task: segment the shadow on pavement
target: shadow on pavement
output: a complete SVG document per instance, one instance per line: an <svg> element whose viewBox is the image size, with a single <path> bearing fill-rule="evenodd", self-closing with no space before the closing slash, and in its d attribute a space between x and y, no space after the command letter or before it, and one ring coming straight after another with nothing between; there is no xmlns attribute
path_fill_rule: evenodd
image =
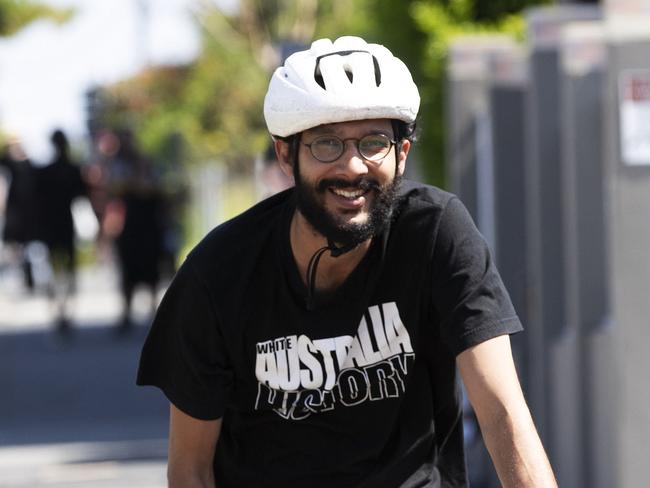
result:
<svg viewBox="0 0 650 488"><path fill-rule="evenodd" d="M152 388L135 387L135 380L140 351L147 331L146 326L137 326L129 333L120 336L113 324L86 324L73 330L69 337L60 337L52 330L0 333L0 448L45 444L102 443L104 447L93 450L85 449L85 457L94 460L115 459L118 455L114 448L120 451L119 459L163 455L160 448L142 450L141 454L124 446L150 441L159 443L167 437L168 404L162 393Z"/></svg>

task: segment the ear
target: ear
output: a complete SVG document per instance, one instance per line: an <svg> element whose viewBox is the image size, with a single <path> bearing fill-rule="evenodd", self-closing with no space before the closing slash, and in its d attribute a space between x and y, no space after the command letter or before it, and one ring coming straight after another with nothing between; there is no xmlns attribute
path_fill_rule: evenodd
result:
<svg viewBox="0 0 650 488"><path fill-rule="evenodd" d="M401 149L398 155L397 168L397 174L402 176L405 170L407 157L411 147L411 143L408 139L404 139L401 143Z"/></svg>
<svg viewBox="0 0 650 488"><path fill-rule="evenodd" d="M274 146L278 162L283 173L288 177L293 178L293 170L292 161L290 161L289 150L289 144L286 142L279 139L274 140Z"/></svg>

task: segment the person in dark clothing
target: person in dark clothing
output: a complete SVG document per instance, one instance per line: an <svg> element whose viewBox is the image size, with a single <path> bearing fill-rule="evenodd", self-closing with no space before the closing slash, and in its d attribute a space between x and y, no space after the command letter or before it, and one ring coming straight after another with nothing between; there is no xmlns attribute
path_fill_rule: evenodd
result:
<svg viewBox="0 0 650 488"><path fill-rule="evenodd" d="M120 135L120 147L112 163L110 179L111 192L121 203L124 213L123 227L116 239L116 247L121 273L121 290L123 301L123 311L119 326L119 331L126 332L132 328L131 311L133 298L136 287L141 284L145 285L151 293L152 309L155 309L155 300L158 283L160 279L160 268L164 247L164 203L160 187L150 160L141 155L135 146L132 133L124 130Z"/></svg>
<svg viewBox="0 0 650 488"><path fill-rule="evenodd" d="M76 198L87 196L88 191L79 166L73 163L70 156L68 139L62 130L54 130L50 139L55 151L52 162L48 165L37 169L36 185L38 197L38 237L47 247L54 276L49 288L48 293L57 306L57 329L61 332L69 331L70 323L66 315L66 306L69 296L74 292L76 285L76 258L75 237L72 204Z"/></svg>
<svg viewBox="0 0 650 488"><path fill-rule="evenodd" d="M2 235L3 242L8 246L19 261L23 270L25 286L32 292L34 288L34 279L30 262L25 251L26 245L36 237L36 215L35 170L24 151L19 141L15 138L7 144L0 156L0 167L6 171L10 180L5 212L5 220Z"/></svg>

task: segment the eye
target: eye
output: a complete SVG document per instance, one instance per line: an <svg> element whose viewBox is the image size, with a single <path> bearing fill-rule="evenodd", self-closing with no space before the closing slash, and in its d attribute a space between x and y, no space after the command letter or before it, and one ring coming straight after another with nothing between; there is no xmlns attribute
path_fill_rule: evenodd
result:
<svg viewBox="0 0 650 488"><path fill-rule="evenodd" d="M343 142L335 136L322 136L317 138L311 143L310 147L312 155L318 160L324 162L330 162L335 160L340 156L343 151Z"/></svg>
<svg viewBox="0 0 650 488"><path fill-rule="evenodd" d="M368 135L361 139L359 144L362 151L377 152L385 151L390 148L391 142L388 137L380 134L376 135Z"/></svg>
<svg viewBox="0 0 650 488"><path fill-rule="evenodd" d="M316 139L312 142L312 146L315 146L319 148L325 149L332 148L336 148L340 147L342 143L340 139L332 136L323 136Z"/></svg>
<svg viewBox="0 0 650 488"><path fill-rule="evenodd" d="M376 161L384 158L389 151L392 145L391 140L386 136L382 134L373 134L363 137L359 142L359 149L362 156L369 160Z"/></svg>

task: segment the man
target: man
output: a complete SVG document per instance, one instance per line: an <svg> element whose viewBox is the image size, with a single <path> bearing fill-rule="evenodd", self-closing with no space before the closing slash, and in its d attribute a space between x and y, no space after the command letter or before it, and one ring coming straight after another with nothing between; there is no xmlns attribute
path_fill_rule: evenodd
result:
<svg viewBox="0 0 650 488"><path fill-rule="evenodd" d="M36 189L39 196L38 207L39 238L47 245L53 275L48 287L48 293L57 310L56 325L57 332L64 335L70 333L72 328L67 309L68 300L76 289L77 254L75 244L75 234L72 207L76 198L88 196L88 188L79 166L73 162L67 137L62 130L58 129L52 132L50 139L54 149L54 157L50 164L38 169L36 173Z"/></svg>
<svg viewBox="0 0 650 488"><path fill-rule="evenodd" d="M502 483L507 487L550 487L556 484L521 392L512 359L508 335L522 329L483 241L463 206L453 196L435 188L402 181L420 98L407 67L385 48L350 36L332 42L326 39L314 42L309 50L294 54L273 75L265 101L265 116L283 171L294 176L296 187L268 199L211 232L189 255L164 298L143 351L138 383L158 385L171 401L169 469L170 486L449 487L466 486L460 403L455 366L459 368Z"/></svg>

